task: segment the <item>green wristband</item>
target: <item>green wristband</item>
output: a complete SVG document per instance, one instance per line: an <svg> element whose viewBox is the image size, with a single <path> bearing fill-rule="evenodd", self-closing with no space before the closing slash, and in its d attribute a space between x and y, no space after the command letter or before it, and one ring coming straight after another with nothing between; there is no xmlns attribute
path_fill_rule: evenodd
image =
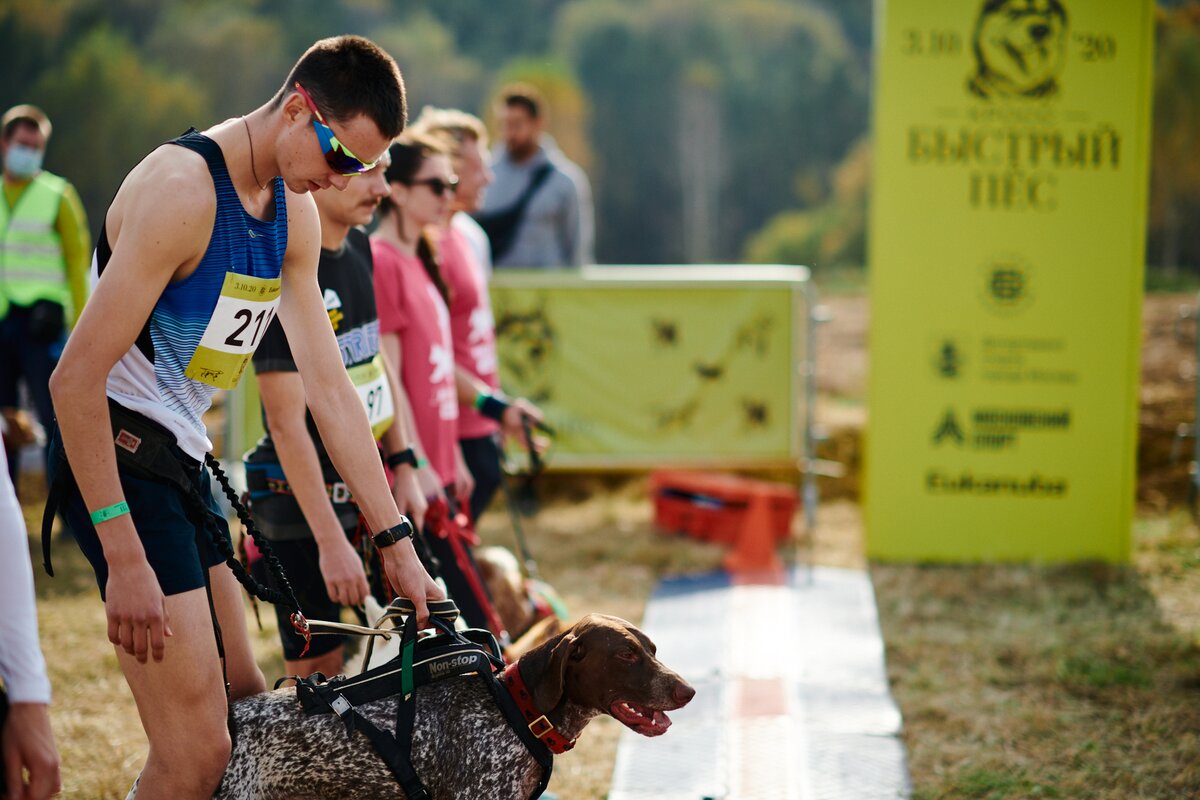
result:
<svg viewBox="0 0 1200 800"><path fill-rule="evenodd" d="M423 469L429 466L429 460L423 457L418 457L416 467L419 469Z"/></svg>
<svg viewBox="0 0 1200 800"><path fill-rule="evenodd" d="M91 512L90 517L93 524L99 524L123 515L130 513L130 509L126 501L122 500L116 504Z"/></svg>

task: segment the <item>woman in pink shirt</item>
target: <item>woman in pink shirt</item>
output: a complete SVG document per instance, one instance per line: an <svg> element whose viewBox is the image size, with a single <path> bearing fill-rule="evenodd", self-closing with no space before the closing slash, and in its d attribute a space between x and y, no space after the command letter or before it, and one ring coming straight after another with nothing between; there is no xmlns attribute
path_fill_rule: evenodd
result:
<svg viewBox="0 0 1200 800"><path fill-rule="evenodd" d="M371 239L374 268L374 281L383 353L390 359L401 384L396 413L411 413L411 430L416 431L419 479L429 495L468 499L474 487L458 446L458 406L453 343L447 302L449 295L429 233L448 211L456 181L443 146L432 140L405 134L389 150L391 162L385 173L390 193L380 204L380 224ZM447 541L436 535L426 535L426 542L440 563L439 572L468 623L474 627L489 627L480 607L471 601L472 588Z"/></svg>
<svg viewBox="0 0 1200 800"><path fill-rule="evenodd" d="M478 521L502 482L500 434L523 438L522 417L541 424L543 412L524 398L508 399L500 389L494 321L488 293L491 258L487 236L469 214L479 208L483 192L493 177L488 165L486 129L480 119L460 110L426 107L411 130L436 140L446 147L458 179L455 195L440 223L438 244L442 274L450 291L450 324L455 353L459 406L458 437L463 457L476 485L469 502L472 521ZM535 437L535 446L545 446L540 437Z"/></svg>
<svg viewBox="0 0 1200 800"><path fill-rule="evenodd" d="M383 351L396 368L420 442L419 454L426 456L435 481L422 481L432 495L443 487L461 495L471 492L470 477L456 451L458 412L447 289L426 227L438 223L449 207L455 182L448 157L434 141L404 137L390 148L392 162L385 173L391 193L380 204L380 224L370 240L374 262L374 280Z"/></svg>

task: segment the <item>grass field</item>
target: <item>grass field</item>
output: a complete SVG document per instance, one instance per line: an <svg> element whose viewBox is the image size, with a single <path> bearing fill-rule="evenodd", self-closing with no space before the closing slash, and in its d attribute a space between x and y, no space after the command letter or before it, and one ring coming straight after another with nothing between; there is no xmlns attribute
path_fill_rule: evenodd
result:
<svg viewBox="0 0 1200 800"><path fill-rule="evenodd" d="M1197 645L1200 599L1200 539L1186 514L1141 519L1137 524L1135 566L1121 569L1092 565L1053 568L873 566L892 689L904 715L905 735L917 799L952 798L1078 798L1082 800L1200 797L1200 655Z"/></svg>
<svg viewBox="0 0 1200 800"><path fill-rule="evenodd" d="M42 640L55 693L51 715L63 765L64 798L123 798L146 755L146 743L133 704L105 635L105 618L90 568L73 543L65 542L54 547L55 579L35 570ZM661 537L651 532L649 506L639 485L586 482L576 485L525 527L543 574L559 590L574 616L597 610L638 621L655 580L667 572L708 570L717 567L722 551L690 540ZM557 759L550 789L562 798L604 798L611 776L621 725L604 716L591 723L574 751ZM250 616L257 658L269 682L284 674L271 611L262 608L263 630L259 632ZM506 516L498 510L483 521L482 534L487 542L514 546ZM26 518L31 532L40 528L40 503L28 503ZM27 484L29 496L41 488ZM33 563L40 564L40 551L36 552Z"/></svg>
<svg viewBox="0 0 1200 800"><path fill-rule="evenodd" d="M1123 570L1088 564L1069 568L872 566L893 690L902 711L916 798L1017 798L1200 798L1200 534L1184 513L1139 518L1134 565ZM56 547L57 578L37 577L42 636L56 691L53 718L63 761L65 798L122 798L145 755L145 741L104 632L104 616L85 562L70 545ZM531 542L546 577L561 591L574 614L601 610L638 621L653 583L664 574L715 568L722 553L692 540L662 537L652 531L650 506L640 482L618 483L583 479L558 485L554 499L529 526ZM603 717L588 727L575 751L557 759L552 790L565 800L605 797L621 726ZM815 552L818 563L863 567L860 518L856 504L842 499L822 507ZM282 674L270 614L263 613L266 630L256 634L259 660L269 678ZM484 521L483 534L491 543L512 543L505 516L498 511Z"/></svg>

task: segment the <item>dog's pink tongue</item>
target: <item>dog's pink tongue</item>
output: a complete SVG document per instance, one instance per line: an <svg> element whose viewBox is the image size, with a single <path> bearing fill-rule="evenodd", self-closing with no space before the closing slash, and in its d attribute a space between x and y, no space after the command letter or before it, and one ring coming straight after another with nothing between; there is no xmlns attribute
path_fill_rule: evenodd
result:
<svg viewBox="0 0 1200 800"><path fill-rule="evenodd" d="M656 736L665 733L672 723L668 716L660 710L656 710L648 724L644 727L643 734L649 736Z"/></svg>

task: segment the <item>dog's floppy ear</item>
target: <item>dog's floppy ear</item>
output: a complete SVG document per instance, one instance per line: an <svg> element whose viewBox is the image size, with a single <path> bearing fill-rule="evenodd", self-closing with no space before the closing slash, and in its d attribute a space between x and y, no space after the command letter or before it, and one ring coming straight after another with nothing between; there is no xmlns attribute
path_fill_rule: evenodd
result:
<svg viewBox="0 0 1200 800"><path fill-rule="evenodd" d="M556 641L552 640L541 649L548 650L549 654L539 680L531 689L535 706L544 712L548 712L559 704L565 691L566 671L575 647L576 639L570 632L565 632Z"/></svg>

